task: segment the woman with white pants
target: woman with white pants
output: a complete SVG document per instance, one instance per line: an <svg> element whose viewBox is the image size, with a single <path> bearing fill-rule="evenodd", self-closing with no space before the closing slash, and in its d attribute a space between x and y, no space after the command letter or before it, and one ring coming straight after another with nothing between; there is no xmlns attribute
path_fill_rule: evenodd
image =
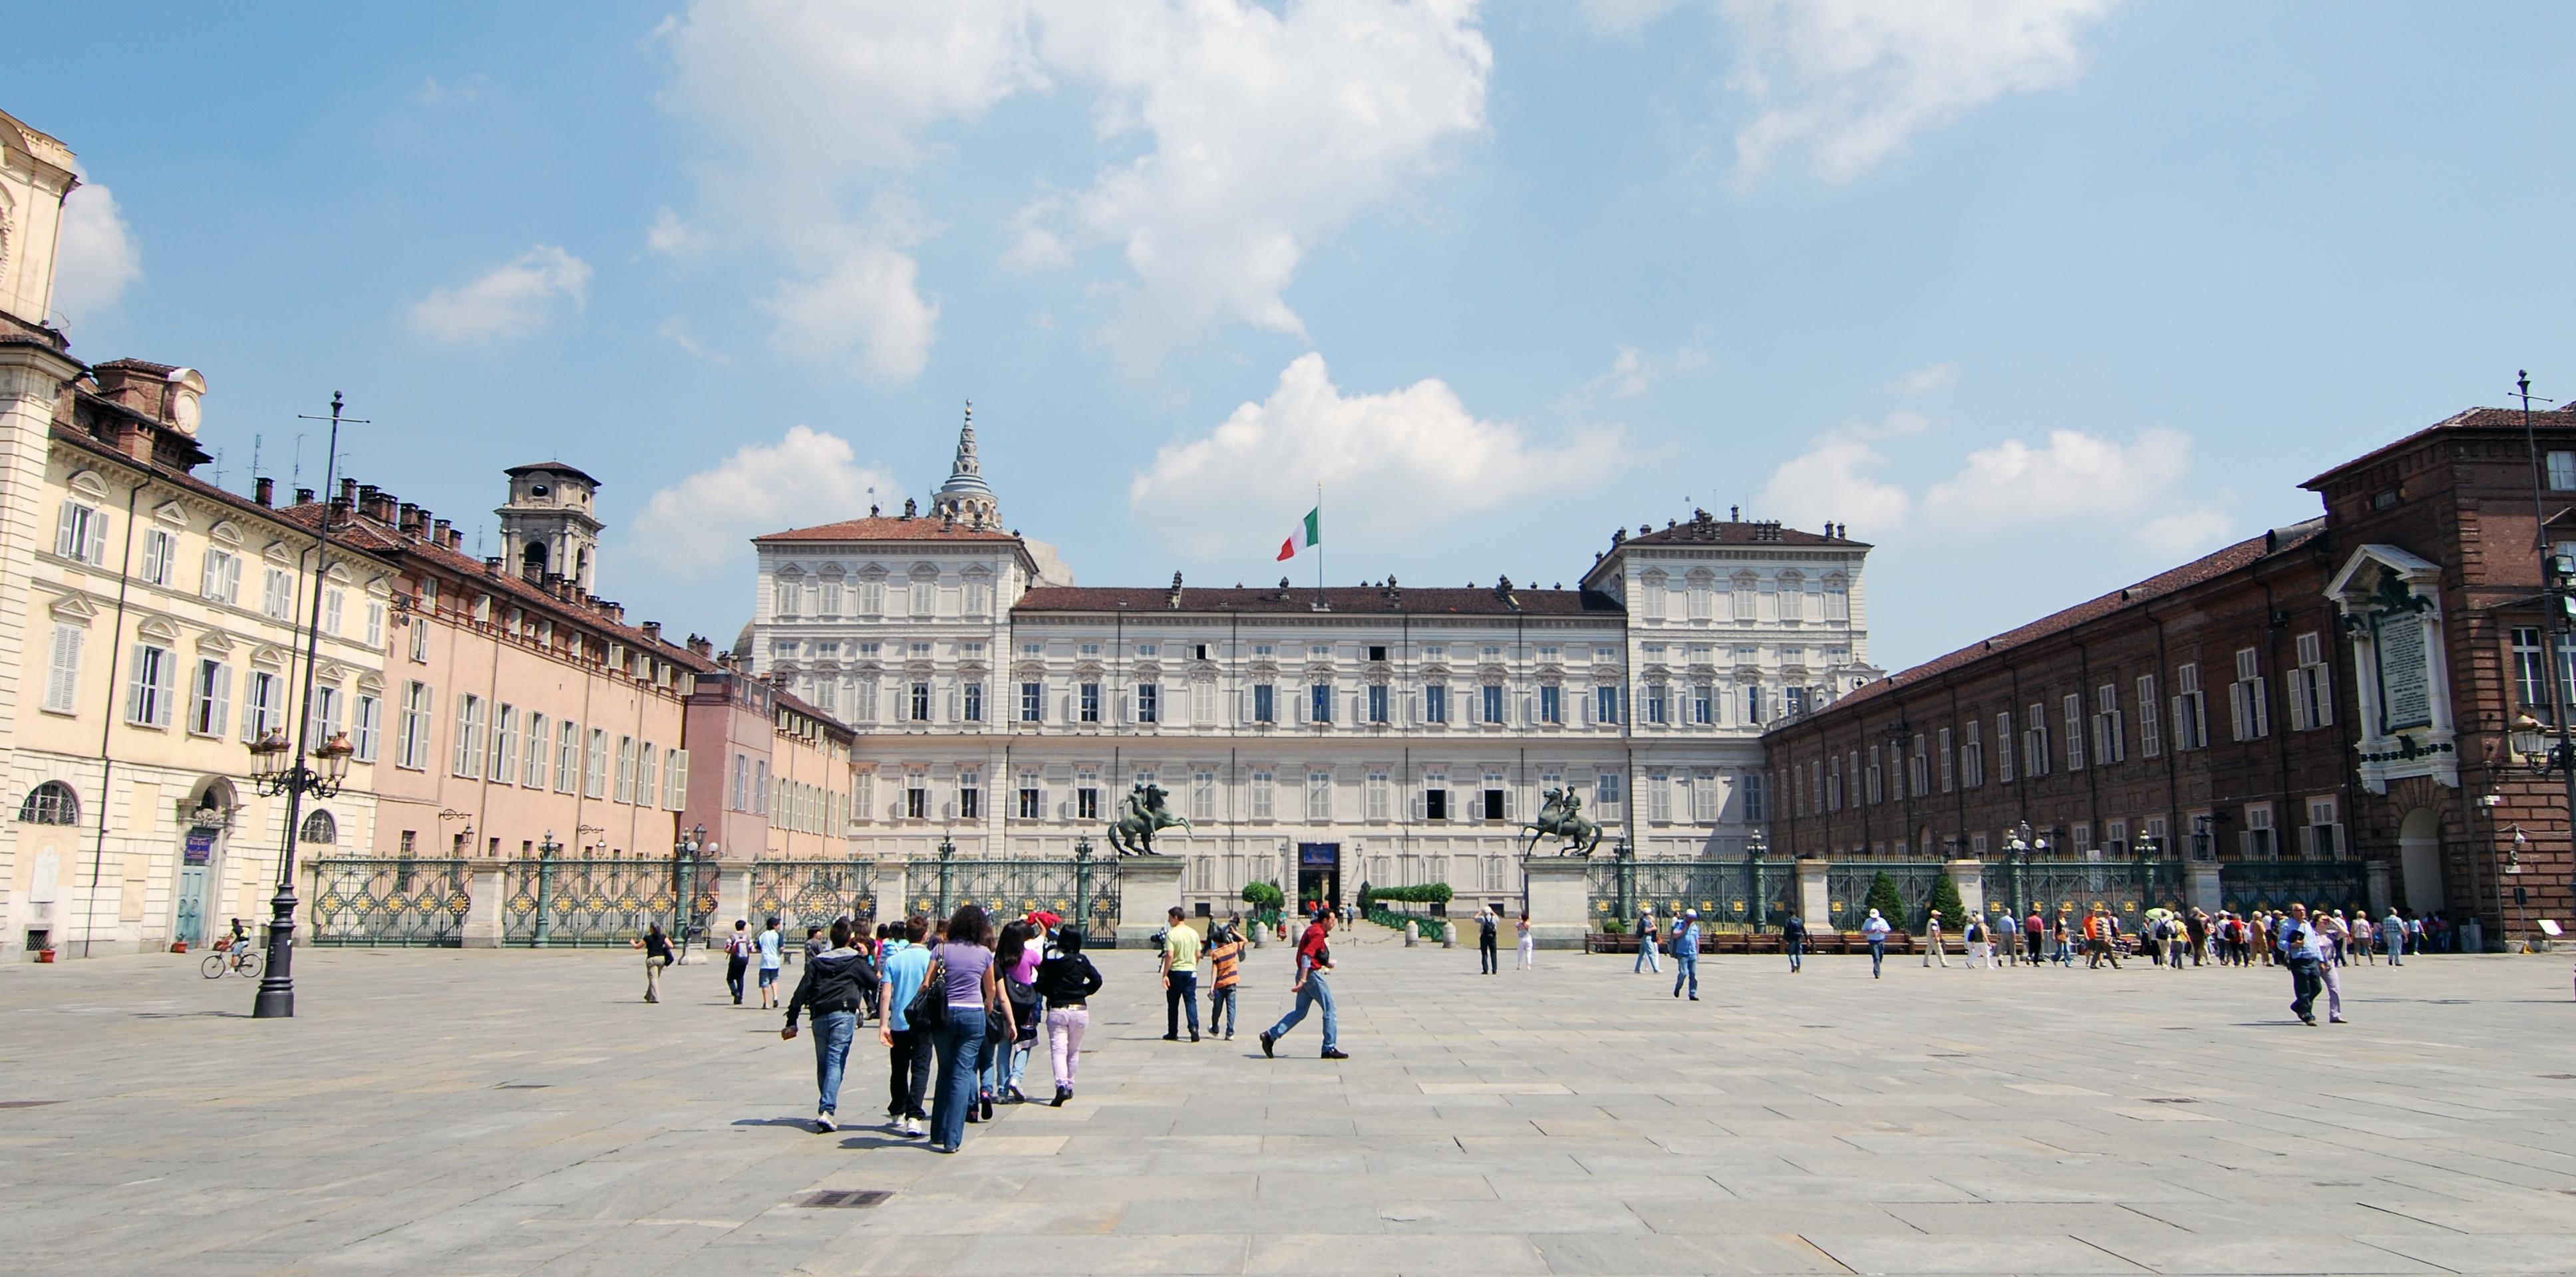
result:
<svg viewBox="0 0 2576 1277"><path fill-rule="evenodd" d="M1534 969L1534 942L1531 930L1530 918L1528 912L1522 912L1516 923L1519 969L1526 970Z"/></svg>

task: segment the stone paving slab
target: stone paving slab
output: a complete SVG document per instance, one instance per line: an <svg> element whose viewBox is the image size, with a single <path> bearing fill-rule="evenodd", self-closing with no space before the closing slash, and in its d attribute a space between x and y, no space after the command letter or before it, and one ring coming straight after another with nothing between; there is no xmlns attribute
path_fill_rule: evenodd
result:
<svg viewBox="0 0 2576 1277"><path fill-rule="evenodd" d="M779 1041L776 1015L730 1006L711 967L682 968L648 1007L630 954L315 950L299 954L300 1019L249 1021L250 984L200 979L193 958L152 956L0 970L0 1103L0 1149L0 1270L246 1274L1080 1273L2184 1273L2576 1273L2576 1078L2576 1010L2554 959L2438 958L2345 974L2350 1024L2308 1030L2287 1017L2287 979L2267 971L1973 971L1894 964L1874 982L1863 959L1704 959L1699 1004L1614 959L1547 953L1536 971L1477 976L1472 952L1347 942L1336 984L1349 1063L1319 1062L1311 1023L1265 1061L1252 1038L1167 1044L1147 956L1111 952L1074 1102L1005 1108L950 1158L865 1124L884 1100L883 1053L862 1033L834 1136L811 1134L811 1040ZM1256 1028L1286 1009L1283 950L1252 955L1243 1010ZM888 1190L871 1208L807 1208L801 1197L820 1187Z"/></svg>

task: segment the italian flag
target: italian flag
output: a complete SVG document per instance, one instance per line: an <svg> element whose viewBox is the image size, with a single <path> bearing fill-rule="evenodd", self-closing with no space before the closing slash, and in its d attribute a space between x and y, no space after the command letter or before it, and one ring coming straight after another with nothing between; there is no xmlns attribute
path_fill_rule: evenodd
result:
<svg viewBox="0 0 2576 1277"><path fill-rule="evenodd" d="M1276 557L1278 561L1285 561L1294 557L1301 545L1311 547L1320 544L1320 505L1303 517L1301 531L1284 539Z"/></svg>

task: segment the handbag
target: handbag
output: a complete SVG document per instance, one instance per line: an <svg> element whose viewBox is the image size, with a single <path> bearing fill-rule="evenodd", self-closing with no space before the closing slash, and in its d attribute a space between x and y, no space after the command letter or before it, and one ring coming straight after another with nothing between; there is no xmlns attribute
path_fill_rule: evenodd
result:
<svg viewBox="0 0 2576 1277"><path fill-rule="evenodd" d="M909 1031L936 1030L945 1028L948 1018L944 961L935 957L922 984L905 1008L905 1016Z"/></svg>

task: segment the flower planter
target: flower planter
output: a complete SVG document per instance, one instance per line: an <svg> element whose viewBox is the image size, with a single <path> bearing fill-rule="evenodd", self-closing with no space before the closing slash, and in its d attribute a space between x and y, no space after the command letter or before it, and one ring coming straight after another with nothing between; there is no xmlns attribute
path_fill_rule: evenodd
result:
<svg viewBox="0 0 2576 1277"><path fill-rule="evenodd" d="M175 954L184 954L188 952L190 947L187 941L174 941L171 946L170 951Z"/></svg>
<svg viewBox="0 0 2576 1277"><path fill-rule="evenodd" d="M36 961L41 964L53 964L56 960L56 949L46 948L36 951Z"/></svg>

